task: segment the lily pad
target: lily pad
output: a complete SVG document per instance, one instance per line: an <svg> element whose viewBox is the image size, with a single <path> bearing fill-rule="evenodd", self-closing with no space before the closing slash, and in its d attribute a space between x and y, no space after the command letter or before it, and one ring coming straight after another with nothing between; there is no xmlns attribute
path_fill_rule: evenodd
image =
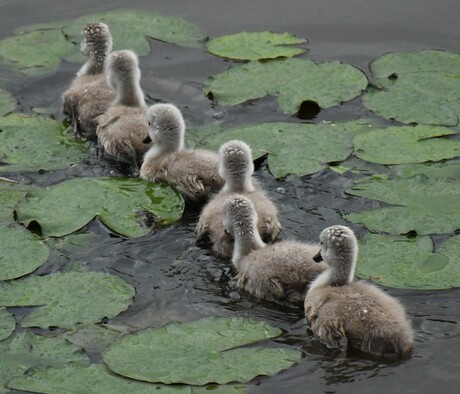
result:
<svg viewBox="0 0 460 394"><path fill-rule="evenodd" d="M42 239L22 227L13 224L11 225L0 225L0 249L2 252L0 255L0 280L8 280L20 277L33 271L45 262L48 258L50 252L48 247Z"/></svg>
<svg viewBox="0 0 460 394"><path fill-rule="evenodd" d="M424 175L430 178L440 179L445 178L456 179L460 179L460 161L456 160L452 160L441 163L430 163L416 164L398 165L390 167L390 172L396 176L409 178L418 175Z"/></svg>
<svg viewBox="0 0 460 394"><path fill-rule="evenodd" d="M381 179L369 178L357 183L352 189L347 191L350 194L371 198L392 204L403 205L403 207L394 207L382 208L364 212L347 215L344 217L351 222L365 225L369 230L379 232L387 232L393 234L403 234L414 231L421 235L432 234L451 233L460 228L460 208L458 204L460 196L460 182L455 180L437 179L431 179L424 176L418 176L408 179Z"/></svg>
<svg viewBox="0 0 460 394"><path fill-rule="evenodd" d="M219 133L209 135L203 140L211 148L216 149L223 143L229 140L236 139L243 140L251 146L254 160L268 153L268 165L272 174L277 177L282 177L288 174L309 175L327 167L327 163L338 162L346 159L352 153L352 135L360 130L367 130L368 124L362 121L333 124L329 123L311 124L277 123L268 123L244 126L225 130Z"/></svg>
<svg viewBox="0 0 460 394"><path fill-rule="evenodd" d="M154 393L158 394L181 393L185 394L193 392L190 387L182 386L176 386L156 385L125 379L109 373L103 365L94 364L87 366L72 363L62 368L48 368L44 370L36 368L31 371L26 375L15 377L8 382L8 387L17 390L53 394L60 394L64 393L68 394L95 393L138 393L143 394Z"/></svg>
<svg viewBox="0 0 460 394"><path fill-rule="evenodd" d="M0 89L0 116L2 116L11 112L15 109L17 104L16 100L13 95L12 95L7 91L3 89Z"/></svg>
<svg viewBox="0 0 460 394"><path fill-rule="evenodd" d="M4 307L0 308L0 341L2 341L9 337L13 332L15 329L16 324L14 318Z"/></svg>
<svg viewBox="0 0 460 394"><path fill-rule="evenodd" d="M374 112L387 118L394 119L406 123L421 123L438 125L453 126L458 125L460 110L460 104L458 98L460 94L460 54L434 50L428 50L420 52L394 53L387 54L374 61L371 66L371 70L377 79L376 84L382 89L370 89L363 98L364 105Z"/></svg>
<svg viewBox="0 0 460 394"><path fill-rule="evenodd" d="M419 125L414 127L408 126L379 129L360 134L354 137L353 141L356 156L367 161L384 164L420 163L430 161L436 161L453 158L460 155L460 141L442 138L441 137L457 134L452 130L441 127L431 127L423 125Z"/></svg>
<svg viewBox="0 0 460 394"><path fill-rule="evenodd" d="M116 342L103 353L103 359L110 369L116 373L131 378L150 382L175 383L202 385L209 383L247 382L259 375L273 375L299 361L301 356L300 352L283 348L233 348L281 335L281 331L265 322L241 318L208 318L192 322L170 324L162 328L145 330L124 337Z"/></svg>
<svg viewBox="0 0 460 394"><path fill-rule="evenodd" d="M460 287L460 237L454 237L443 243L441 247L437 253L433 253L433 244L430 237L414 237L368 234L359 242L360 250L355 274L362 278L370 279L386 286L398 288L428 290L445 289L455 287Z"/></svg>
<svg viewBox="0 0 460 394"><path fill-rule="evenodd" d="M86 325L80 325L71 330L65 332L63 337L72 343L84 349L88 352L100 352L108 346L118 337L123 334L121 332L106 328L102 326L94 324L90 324Z"/></svg>
<svg viewBox="0 0 460 394"><path fill-rule="evenodd" d="M250 60L271 59L281 57L292 57L305 52L306 50L302 48L289 47L289 45L301 44L307 42L307 40L296 36L290 33L275 33L266 31L264 32L244 32L228 35L218 37L210 40L207 45L208 52L214 55L226 58L240 60Z"/></svg>
<svg viewBox="0 0 460 394"><path fill-rule="evenodd" d="M108 12L85 15L74 20L63 27L64 34L72 41L76 43L80 43L81 39L80 33L84 25L89 22L98 21L106 23L109 27L113 38L114 50L124 49L128 48L135 51L139 55L145 55L149 53L150 47L146 37L152 38L169 43L195 48L201 47L206 37L199 27L193 23L179 17L172 17L142 10L121 9Z"/></svg>
<svg viewBox="0 0 460 394"><path fill-rule="evenodd" d="M40 367L64 365L69 362L88 363L88 358L78 347L73 345L61 338L48 338L36 335L27 331L23 331L0 343L0 351L1 355L0 362L0 393L10 392L3 386L11 377L21 375L29 368L33 366L40 366Z"/></svg>
<svg viewBox="0 0 460 394"><path fill-rule="evenodd" d="M43 237L53 236L60 237L76 231L90 222L94 217L98 216L102 222L114 231L125 236L136 237L144 235L151 231L150 224L145 222L142 216L156 216L158 221L165 223L170 223L180 218L184 208L184 202L179 193L165 184L146 182L139 179L104 178L79 178L66 181L56 185L34 192L30 192L17 204L17 220L27 226L33 221L39 223Z"/></svg>
<svg viewBox="0 0 460 394"><path fill-rule="evenodd" d="M13 171L26 171L49 170L64 168L85 159L88 155L87 150L82 142L76 141L66 130L61 122L36 116L29 116L15 114L0 118L0 161L8 165L0 165L0 170Z"/></svg>
<svg viewBox="0 0 460 394"><path fill-rule="evenodd" d="M32 276L7 283L0 283L0 306L41 306L26 316L21 323L23 327L33 327L47 328L53 326L68 328L72 327L78 323L97 323L105 317L110 318L115 316L129 307L135 292L133 287L122 279L115 276L99 272L68 272L39 276Z"/></svg>
<svg viewBox="0 0 460 394"><path fill-rule="evenodd" d="M204 89L205 94L217 100L219 104L226 106L232 106L269 95L277 96L279 105L286 114L294 114L298 112L303 101L314 101L322 108L328 108L350 100L361 94L366 87L368 82L364 73L352 66L335 61L319 64L306 60L287 58L289 59L277 59L267 62L254 61L237 67L233 67L221 74L210 77L206 83Z"/></svg>

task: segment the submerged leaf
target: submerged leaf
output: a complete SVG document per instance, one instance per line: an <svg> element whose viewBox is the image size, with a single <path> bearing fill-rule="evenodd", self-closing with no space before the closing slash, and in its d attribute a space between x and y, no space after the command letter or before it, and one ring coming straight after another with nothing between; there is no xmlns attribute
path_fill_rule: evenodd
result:
<svg viewBox="0 0 460 394"><path fill-rule="evenodd" d="M78 323L97 323L105 317L109 318L117 315L128 308L132 301L135 292L133 287L122 279L115 276L99 272L68 272L41 276L32 276L7 283L0 283L0 306L33 306L42 305L24 318L21 323L24 328L31 326L45 328L53 326L68 328Z"/></svg>
<svg viewBox="0 0 460 394"><path fill-rule="evenodd" d="M367 86L367 78L361 71L352 66L335 61L321 64L317 64L310 60L290 59L277 59L267 62L254 61L238 67L233 67L221 74L209 78L205 85L204 90L206 95L211 95L222 105L234 105L269 95L278 96L278 103L283 111L288 114L294 114L298 112L303 101L312 101L316 103L322 108L328 108L350 100L359 95Z"/></svg>
<svg viewBox="0 0 460 394"><path fill-rule="evenodd" d="M0 308L0 341L2 341L9 337L13 332L15 329L16 324L14 318L4 307Z"/></svg>
<svg viewBox="0 0 460 394"><path fill-rule="evenodd" d="M184 202L179 193L167 185L147 182L139 179L99 178L79 178L66 181L56 185L34 192L28 193L25 198L18 203L17 208L18 221L27 225L32 221L36 221L40 226L43 236L62 236L72 233L86 225L96 216L109 227L118 233L132 237L137 237L147 234L150 230L150 225L144 222L140 216L139 211L148 213L159 217L158 221L170 223L180 218L184 208Z"/></svg>
<svg viewBox="0 0 460 394"><path fill-rule="evenodd" d="M207 49L211 54L222 57L239 60L250 60L271 59L279 57L292 57L296 55L304 53L305 49L286 46L305 43L307 40L297 37L290 33L282 33L264 32L244 32L218 37L210 40L207 45Z"/></svg>
<svg viewBox="0 0 460 394"><path fill-rule="evenodd" d="M13 95L12 95L7 91L3 89L0 89L0 116L2 116L11 112L15 109L17 104L16 100Z"/></svg>
<svg viewBox="0 0 460 394"><path fill-rule="evenodd" d="M0 224L0 249L2 252L0 255L0 280L8 280L20 277L33 271L45 262L48 258L50 252L48 247L43 240L22 227L15 225L4 225Z"/></svg>
<svg viewBox="0 0 460 394"><path fill-rule="evenodd" d="M460 112L460 103L458 99L460 95L460 54L434 50L428 50L420 52L392 53L384 55L372 63L371 68L374 75L378 78L376 84L382 87L382 90L371 89L363 97L363 104L374 112L387 118L394 119L406 123L420 123L453 126L458 124Z"/></svg>
<svg viewBox="0 0 460 394"><path fill-rule="evenodd" d="M221 384L233 381L246 382L259 375L272 375L300 360L300 352L283 348L234 348L280 335L282 331L266 323L243 318L210 318L186 323L174 323L158 329L147 329L132 335L128 335L119 340L103 353L103 359L110 369L118 374L139 380L167 383L183 383L199 385L210 383L217 383Z"/></svg>
<svg viewBox="0 0 460 394"><path fill-rule="evenodd" d="M445 289L455 287L460 287L460 237L454 237L443 243L437 253L433 253L433 243L429 237L421 237L411 238L403 236L392 236L369 234L359 241L360 251L356 270L356 274L360 277L373 280L383 285L391 287L426 290Z"/></svg>
<svg viewBox="0 0 460 394"><path fill-rule="evenodd" d="M26 171L51 170L63 168L80 161L87 157L87 150L82 142L75 141L71 135L66 131L61 122L56 121L36 116L28 116L15 114L0 118L0 163L7 163L8 164L0 167L0 169L11 171Z"/></svg>

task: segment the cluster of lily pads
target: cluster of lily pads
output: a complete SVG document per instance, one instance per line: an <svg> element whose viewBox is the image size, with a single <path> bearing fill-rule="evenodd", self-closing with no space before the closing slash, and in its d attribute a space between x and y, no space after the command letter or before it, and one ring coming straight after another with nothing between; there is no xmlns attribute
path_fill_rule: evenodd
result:
<svg viewBox="0 0 460 394"><path fill-rule="evenodd" d="M110 25L116 49L130 48L144 56L150 51L146 37L198 49L205 47L211 55L241 61L222 73L208 78L202 91L218 105L235 106L266 96L273 96L290 121L229 127L221 123L195 128L188 133L188 145L216 148L229 139L242 139L251 145L255 159L266 155L270 173L279 178L292 174L311 175L326 168L356 179L348 194L392 204L363 212L343 214L346 220L366 227L370 231L360 242L361 251L356 274L395 288L440 289L460 286L460 236L447 237L435 252L431 234L451 235L459 229L460 209L456 203L460 195L457 129L460 111L460 54L430 50L414 53L390 53L371 63L373 82L357 67L334 61L319 64L296 56L304 53L306 40L287 33L240 33L207 40L200 28L185 20L142 11L120 10L41 25L25 26L0 42L0 64L30 77L57 70L63 60L83 62L77 50L82 25L95 19ZM153 214L157 222L168 224L180 218L185 205L179 193L166 185L149 183L138 179L102 178L76 178L48 187L26 186L3 176L0 185L0 393L8 388L42 392L84 391L89 386L100 392L203 391L197 387L185 386L248 381L261 374L272 375L300 360L299 351L277 347L239 348L244 345L282 335L280 330L265 323L241 318L214 318L150 329L127 335L95 324L115 316L128 308L135 295L134 287L119 277L99 272L67 272L25 277L44 263L57 248L97 216L110 230L127 237L140 237L152 230L142 219L143 214ZM15 113L16 99L7 91L0 88L0 170L8 173L46 171L68 168L88 157L88 147L74 139L61 122L43 117ZM324 110L361 96L363 105L378 116L346 122L299 123L292 120L304 103L314 103ZM16 321L6 307L37 307L19 322L22 327L65 328L64 337L46 338L25 330L15 333ZM103 363L89 365L89 357L83 350L102 352ZM225 386L225 392L242 390L240 386ZM40 227L40 236L26 229Z"/></svg>

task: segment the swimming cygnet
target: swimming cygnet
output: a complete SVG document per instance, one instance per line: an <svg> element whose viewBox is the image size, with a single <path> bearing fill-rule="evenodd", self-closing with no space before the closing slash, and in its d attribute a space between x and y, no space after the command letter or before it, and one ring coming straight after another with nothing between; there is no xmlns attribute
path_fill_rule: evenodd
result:
<svg viewBox="0 0 460 394"><path fill-rule="evenodd" d="M104 72L106 58L110 53L112 49L112 38L108 26L103 23L88 23L82 31L83 39L80 46L82 53L89 58L78 72L70 87L62 94L62 111L70 118L74 135L79 138L95 139L97 123L95 118L106 111L115 97L115 91L108 86Z"/></svg>
<svg viewBox="0 0 460 394"><path fill-rule="evenodd" d="M175 187L189 202L200 202L221 189L224 182L218 173L219 163L219 158L216 153L206 150L194 150L184 149L185 124L180 110L172 104L155 104L150 107L147 115L149 122L149 135L153 145L145 155L140 172L140 178L152 181L162 181Z"/></svg>
<svg viewBox="0 0 460 394"><path fill-rule="evenodd" d="M264 244L257 229L257 213L252 201L245 196L236 194L228 198L224 204L224 223L226 231L233 235L235 241L232 259L233 264L237 271L238 286L258 298L268 300L286 300L293 303L301 303L304 299L307 285L326 269L326 263L318 264L312 260L319 247L317 244L309 244L292 241L283 241L269 245Z"/></svg>
<svg viewBox="0 0 460 394"><path fill-rule="evenodd" d="M140 164L145 153L151 146L143 142L148 136L148 123L146 115L147 108L144 99L144 95L140 86L140 79L141 75L136 54L128 50L114 52L108 57L106 66L108 83L116 90L116 97L107 111L97 118L98 123L97 134L100 144L107 153L118 160L129 164L133 176L138 176Z"/></svg>
<svg viewBox="0 0 460 394"><path fill-rule="evenodd" d="M395 358L406 356L413 350L413 333L404 309L399 302L376 287L362 281L353 282L358 249L356 238L352 230L345 226L336 225L323 230L320 236L321 250L315 257L315 261L323 260L330 266L311 285L305 299L305 313L314 334L330 346L338 344L341 338L347 338L350 347L378 357Z"/></svg>
<svg viewBox="0 0 460 394"><path fill-rule="evenodd" d="M222 145L219 152L220 160L219 172L225 183L223 189L204 207L196 228L197 239L201 239L207 236L212 243L214 252L224 257L230 258L233 251L233 237L225 231L224 222L224 204L227 198L236 193L245 195L253 202L258 216L257 227L263 241L271 243L276 239L281 229L281 225L277 217L278 211L276 207L267 197L256 180L251 177L254 171L251 151L248 145L241 141L233 140Z"/></svg>

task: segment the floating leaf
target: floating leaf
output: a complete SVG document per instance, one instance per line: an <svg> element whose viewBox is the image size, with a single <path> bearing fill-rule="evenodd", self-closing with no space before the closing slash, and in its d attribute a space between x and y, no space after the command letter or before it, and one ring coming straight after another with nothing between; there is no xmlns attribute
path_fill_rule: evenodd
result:
<svg viewBox="0 0 460 394"><path fill-rule="evenodd" d="M2 252L0 255L0 280L8 280L20 277L33 271L45 262L48 258L50 252L48 246L37 236L22 227L15 225L0 225L0 249Z"/></svg>
<svg viewBox="0 0 460 394"><path fill-rule="evenodd" d="M81 161L87 157L87 150L82 142L77 141L66 131L61 122L36 116L31 117L17 114L13 114L5 117L0 117L0 161L9 165L1 166L0 169L11 171L23 171L50 170L64 168L74 163Z"/></svg>
<svg viewBox="0 0 460 394"><path fill-rule="evenodd" d="M63 31L66 36L76 43L80 43L81 39L81 31L84 25L90 22L98 21L106 23L109 27L113 38L114 50L129 49L133 50L139 55L147 55L150 49L146 36L152 38L162 41L183 46L197 48L201 46L206 37L199 27L192 23L182 18L163 15L142 10L121 9L108 12L85 15L76 19L64 26Z"/></svg>
<svg viewBox="0 0 460 394"><path fill-rule="evenodd" d="M25 195L25 192L18 191L14 190L6 190L0 189L0 222L10 223L14 221L13 212L14 212L14 208L16 204L19 200L21 198Z"/></svg>
<svg viewBox="0 0 460 394"><path fill-rule="evenodd" d="M0 308L0 341L2 341L9 337L13 332L15 329L16 324L14 318L4 307Z"/></svg>
<svg viewBox="0 0 460 394"><path fill-rule="evenodd" d="M21 72L30 76L52 71L56 70L61 65L61 59L67 58L74 53L79 54L78 48L73 45L64 37L60 29L53 27L47 28L43 25L37 26L37 30L32 30L24 28L25 33L8 37L0 41L0 54L4 63L14 68L18 68Z"/></svg>
<svg viewBox="0 0 460 394"><path fill-rule="evenodd" d="M43 305L26 316L21 323L24 328L31 326L45 328L55 326L67 328L79 323L97 323L105 317L113 317L126 310L131 303L134 295L134 290L132 286L121 279L115 276L99 272L68 272L41 276L32 276L7 283L0 283L0 306L32 306Z"/></svg>
<svg viewBox="0 0 460 394"><path fill-rule="evenodd" d="M305 52L306 50L302 48L289 47L288 45L302 44L308 41L298 37L290 33L275 33L266 31L264 32L244 32L228 35L218 37L210 40L207 45L207 49L211 54L222 57L239 60L250 60L271 59L281 57L292 57Z"/></svg>
<svg viewBox="0 0 460 394"><path fill-rule="evenodd" d="M395 127L373 130L366 133L362 133L354 137L353 141L356 156L364 160L377 163L386 164L420 163L428 161L436 161L453 158L460 155L460 141L442 138L438 138L455 134L455 132L446 128L438 127L431 127L423 125L413 127L409 126Z"/></svg>
<svg viewBox="0 0 460 394"><path fill-rule="evenodd" d="M113 342L113 341L122 334L118 331L117 331L93 324L86 325L80 325L70 331L66 331L64 334L64 338L68 340L72 343L84 349L89 352L100 352Z"/></svg>
<svg viewBox="0 0 460 394"><path fill-rule="evenodd" d="M369 128L365 121L356 121L338 124L325 123L315 124L269 123L237 127L207 136L204 140L212 148L216 149L223 143L229 140L236 139L243 140L251 146L254 160L268 153L268 163L271 173L277 177L282 177L288 174L308 175L327 167L327 163L345 160L352 151L351 137L353 133Z"/></svg>
<svg viewBox="0 0 460 394"><path fill-rule="evenodd" d="M269 62L254 61L237 67L231 68L223 73L209 78L205 85L204 91L207 96L211 95L222 105L236 105L252 99L256 99L269 95L278 96L278 104L285 113L290 114L297 113L303 101L314 101L322 108L328 108L352 99L359 95L367 87L367 78L361 71L352 66L335 61L321 64L316 64L311 60L291 59L277 59Z"/></svg>
<svg viewBox="0 0 460 394"><path fill-rule="evenodd" d="M360 277L370 279L388 287L428 290L443 289L455 287L460 287L460 237L454 237L443 243L437 254L433 252L433 244L430 237L417 237L413 238L402 236L392 236L368 234L359 242L360 250L356 270L356 274Z"/></svg>
<svg viewBox="0 0 460 394"><path fill-rule="evenodd" d="M371 110L379 115L406 123L420 123L453 126L458 124L460 109L460 103L458 99L460 95L460 54L434 50L428 50L420 52L394 53L387 54L374 61L371 66L372 73L378 78L376 84L382 87L382 90L370 89L363 98L363 103Z"/></svg>
<svg viewBox="0 0 460 394"><path fill-rule="evenodd" d="M13 95L12 95L7 91L3 89L0 89L0 116L2 116L11 112L15 109L17 104L16 100Z"/></svg>
<svg viewBox="0 0 460 394"><path fill-rule="evenodd" d="M401 165L391 166L390 171L396 176L409 178L418 175L424 175L430 178L443 179L441 178L460 179L460 161L456 160L440 163L431 163L415 164Z"/></svg>
<svg viewBox="0 0 460 394"><path fill-rule="evenodd" d="M28 193L24 199L19 202L16 209L18 221L28 226L31 221L36 221L40 226L43 236L62 236L72 233L86 225L96 216L110 228L120 234L131 237L138 237L148 233L150 228L141 217L146 212L150 215L158 215L163 223L170 223L180 218L184 208L184 202L179 193L168 186L163 184L147 182L137 179L103 178L79 178L66 181L56 185L34 192Z"/></svg>
<svg viewBox="0 0 460 394"><path fill-rule="evenodd" d="M128 380L109 373L104 366L96 364L86 366L75 364L70 364L62 368L33 369L26 375L16 377L8 382L8 387L17 390L53 394L60 394L64 393L68 394L95 393L137 393L141 394L156 393L166 394L173 393L192 393L191 388L184 386L176 386L154 385L136 381Z"/></svg>
<svg viewBox="0 0 460 394"><path fill-rule="evenodd" d="M225 383L233 381L246 382L259 375L272 375L300 360L300 352L283 348L234 348L280 335L282 331L266 323L243 318L209 318L187 323L174 323L158 329L147 329L132 335L128 335L117 341L103 353L103 359L110 369L118 374L139 380L166 383L183 383L199 385L210 383Z"/></svg>
<svg viewBox="0 0 460 394"><path fill-rule="evenodd" d="M394 207L382 208L364 212L347 215L344 217L351 222L365 225L370 231L386 232L394 234L404 234L414 230L419 234L451 233L460 228L460 207L458 203L460 196L460 181L427 178L423 175L408 179L382 179L368 178L356 184L348 193L379 200L392 204L403 205L403 207Z"/></svg>
<svg viewBox="0 0 460 394"><path fill-rule="evenodd" d="M55 366L59 365L63 365L69 362L88 363L87 357L80 349L61 338L48 338L36 335L28 331L24 331L4 341L0 342L0 393L5 393L10 391L3 387L11 377L21 375L30 367L35 366L45 367L51 365Z"/></svg>

